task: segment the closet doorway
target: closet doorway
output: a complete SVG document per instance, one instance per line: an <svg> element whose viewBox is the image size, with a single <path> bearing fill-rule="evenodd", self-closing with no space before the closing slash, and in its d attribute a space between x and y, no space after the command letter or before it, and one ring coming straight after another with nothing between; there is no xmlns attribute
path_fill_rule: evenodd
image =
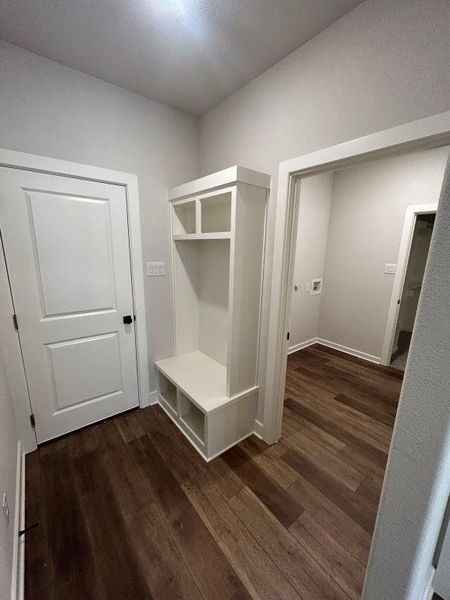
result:
<svg viewBox="0 0 450 600"><path fill-rule="evenodd" d="M431 204L420 206L409 206L406 213L402 238L397 265L383 348L381 364L390 365L402 371L405 370L417 309L420 294L431 242L437 208L437 204Z"/></svg>

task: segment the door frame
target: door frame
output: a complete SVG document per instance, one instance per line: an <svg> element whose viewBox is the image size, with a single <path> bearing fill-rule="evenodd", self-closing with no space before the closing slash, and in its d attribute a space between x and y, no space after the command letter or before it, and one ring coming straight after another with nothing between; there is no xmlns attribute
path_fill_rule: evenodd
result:
<svg viewBox="0 0 450 600"><path fill-rule="evenodd" d="M380 364L385 365L390 365L395 335L400 309L400 301L402 297L413 237L414 229L416 224L417 216L425 214L432 214L437 212L438 203L432 203L421 205L411 205L406 208L405 218L399 251L397 259L397 263L389 309L382 349Z"/></svg>
<svg viewBox="0 0 450 600"><path fill-rule="evenodd" d="M398 155L407 151L430 149L450 144L450 110L442 113L349 141L280 163L277 194L273 199L275 220L272 225L273 251L266 267L271 268L270 304L263 316L263 323L268 342L264 373L264 387L261 391L263 410L263 426L260 432L264 440L269 444L277 442L281 436L287 356L287 336L289 324L289 308L293 278L293 268L296 232L295 228L298 204L295 191L301 177L351 165L374 158ZM410 497L411 501L417 500L415 506L416 514L402 514L401 519L394 506L402 490L401 486L406 480L415 481L416 472L413 461L405 468L396 445L408 424L403 422L400 402L400 414L396 421L388 462L388 482L383 487L366 575L362 600L372 600L373 583L383 575L387 553L395 563L408 590L421 588L421 594L408 596L422 600L422 591L430 584L432 575L431 560L429 581L418 580L424 569L424 560L431 552L424 545L434 535L435 523L429 519L431 512L437 520L444 511L448 496L443 490L446 485L445 474L450 456L446 454L445 439L428 437L427 483L434 494L431 499L425 498L417 509L418 498ZM421 547L407 548L399 553L397 538L381 529L386 522L397 532L408 521L408 534L411 539L421 539ZM430 415L430 426L440 432L442 416L437 407ZM414 566L410 566L412 549L414 552ZM406 372L404 390L411 374ZM427 540L421 538L426 534ZM439 219L440 206L437 213Z"/></svg>
<svg viewBox="0 0 450 600"><path fill-rule="evenodd" d="M0 148L0 166L46 174L61 176L123 186L126 194L132 287L134 311L136 316L135 329L139 406L142 408L151 404L152 397L149 386L149 373L144 284L138 181L137 175L73 162ZM29 452L37 448L35 435L30 423L31 408L23 362L17 335L14 329L9 306L2 303L0 324L9 322L12 333L6 328L7 333L2 340L2 352L15 367L13 370L8 369L7 378L11 391L16 390L16 394L11 394L14 398L18 437L22 440L25 452ZM5 282L10 287L4 273L0 268L0 294L5 294Z"/></svg>

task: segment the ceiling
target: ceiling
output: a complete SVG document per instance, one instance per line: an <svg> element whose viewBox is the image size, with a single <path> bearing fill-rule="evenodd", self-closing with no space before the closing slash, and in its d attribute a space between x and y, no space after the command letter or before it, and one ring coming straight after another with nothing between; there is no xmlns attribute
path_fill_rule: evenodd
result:
<svg viewBox="0 0 450 600"><path fill-rule="evenodd" d="M0 38L41 55L196 116L201 115L359 4L362 0L0 0Z"/></svg>

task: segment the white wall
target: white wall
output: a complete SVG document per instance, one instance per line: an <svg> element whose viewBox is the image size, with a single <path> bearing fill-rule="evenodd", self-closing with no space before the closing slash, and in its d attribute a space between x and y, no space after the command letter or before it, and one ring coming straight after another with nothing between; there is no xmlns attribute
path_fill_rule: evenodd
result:
<svg viewBox="0 0 450 600"><path fill-rule="evenodd" d="M333 173L327 173L305 178L301 181L299 192L299 211L294 276L294 283L298 285L298 291L293 290L290 333L290 352L300 348L301 344L319 336L319 318L322 295L312 295L306 292L306 284L311 283L312 279L323 277L329 225L333 183Z"/></svg>
<svg viewBox="0 0 450 600"><path fill-rule="evenodd" d="M319 337L378 358L381 354L394 279L394 275L384 274L385 263L396 263L402 234L407 205L438 203L449 147L444 147L432 150L375 160L335 173L331 206L331 213L324 273L324 287L320 308Z"/></svg>
<svg viewBox="0 0 450 600"><path fill-rule="evenodd" d="M198 176L198 121L175 110L3 42L0 42L0 147L135 173L139 176L144 260L166 260L167 277L146 278L145 284L150 365L156 359L170 355L172 351L172 305L171 298L169 229L167 191L169 187L191 180ZM152 366L150 372L150 390L157 389Z"/></svg>
<svg viewBox="0 0 450 600"><path fill-rule="evenodd" d="M4 492L7 493L10 512L9 524L7 524L0 511L0 598L7 600L10 596L14 537L15 501L17 452L17 441L14 416L11 403L10 395L5 376L3 358L0 353L0 502Z"/></svg>

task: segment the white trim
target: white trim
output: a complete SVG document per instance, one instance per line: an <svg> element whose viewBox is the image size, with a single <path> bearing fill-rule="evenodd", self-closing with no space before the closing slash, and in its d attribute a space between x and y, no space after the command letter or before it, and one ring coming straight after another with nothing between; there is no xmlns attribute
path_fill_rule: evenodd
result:
<svg viewBox="0 0 450 600"><path fill-rule="evenodd" d="M406 208L405 218L400 246L397 260L397 264L390 303L382 349L381 358L381 364L385 365L389 365L391 361L395 334L400 308L400 301L402 296L413 236L417 215L424 214L436 213L438 205L437 203L432 203L421 205L411 205Z"/></svg>
<svg viewBox="0 0 450 600"><path fill-rule="evenodd" d="M49 157L21 152L3 148L0 148L0 166L8 167L23 170L28 170L50 174L55 174L106 183L110 183L127 186L133 182L137 182L137 175L125 172L118 171Z"/></svg>
<svg viewBox="0 0 450 600"><path fill-rule="evenodd" d="M239 166L233 166L228 168L175 187L170 189L168 193L169 201L201 193L203 197L208 191L226 186L231 186L239 183L243 183L268 189L270 188L270 176L266 174Z"/></svg>
<svg viewBox="0 0 450 600"><path fill-rule="evenodd" d="M25 545L25 536L19 537L19 531L24 528L25 524L25 455L22 451L22 445L20 440L17 445L16 487L15 509L14 516L14 539L11 582L11 600L23 600L24 596L24 567Z"/></svg>
<svg viewBox="0 0 450 600"><path fill-rule="evenodd" d="M157 404L158 404L159 395L158 390L153 390L155 391L150 392L149 397L149 404L147 405L151 406Z"/></svg>
<svg viewBox="0 0 450 600"><path fill-rule="evenodd" d="M318 343L319 337L315 337L308 340L301 342L290 347L289 347L288 351L288 355L292 354L298 351Z"/></svg>
<svg viewBox="0 0 450 600"><path fill-rule="evenodd" d="M319 344L368 361L373 363L380 364L380 357L349 347L345 346L341 344L318 337L315 337L290 347L288 351L288 355L292 354L298 351L311 346L315 344Z"/></svg>
<svg viewBox="0 0 450 600"><path fill-rule="evenodd" d="M373 363L380 364L380 357L361 351L321 338L317 338L317 343L325 346L339 351L365 360Z"/></svg>
<svg viewBox="0 0 450 600"><path fill-rule="evenodd" d="M0 345L5 365L5 372L9 387L15 415L16 429L24 452L31 452L37 448L35 430L31 427L30 416L31 410L27 384L18 333L14 328L12 318L14 310L4 256L2 248L0 248L0 330L2 334L0 338Z"/></svg>
<svg viewBox="0 0 450 600"><path fill-rule="evenodd" d="M0 148L0 166L88 180L104 183L120 185L126 188L128 224L134 307L136 318L135 326L138 382L139 404L141 408L150 404L148 350L146 320L144 283L138 184L137 176L133 174L41 156ZM28 392L24 387L25 383L14 376L12 383L14 387L23 389L19 397L15 398L16 410L21 413L30 414L30 405L25 406L24 398L28 396ZM25 430L23 424L19 422L18 427L18 434L21 439L29 438L29 431ZM27 443L24 451L29 451L33 449ZM13 376L6 374L10 381Z"/></svg>
<svg viewBox="0 0 450 600"><path fill-rule="evenodd" d="M436 570L433 566L430 569L429 576L425 586L424 592L421 600L432 600L433 594L434 596L433 581Z"/></svg>
<svg viewBox="0 0 450 600"><path fill-rule="evenodd" d="M254 426L254 435L263 440L263 438L262 433L264 428L262 422L257 419L255 419Z"/></svg>
<svg viewBox="0 0 450 600"><path fill-rule="evenodd" d="M293 251L295 240L295 211L298 204L295 200L294 190L297 177L314 172L321 172L355 163L363 158L368 159L397 151L430 148L450 142L450 111L422 119L298 157L280 163L277 196L272 200L276 206L276 216L274 226L274 242L273 251L269 257L270 262L265 268L267 273L271 273L269 316L264 321L263 339L267 335L267 356L265 362L265 381L260 392L262 396L264 432L263 437L268 444L273 443L279 439L281 432L284 389L287 355L287 345L286 336L289 325L289 296L288 291L292 289L291 281L292 277Z"/></svg>
<svg viewBox="0 0 450 600"><path fill-rule="evenodd" d="M136 352L139 398L139 404L141 408L145 407L149 398L149 370L145 296L140 216L139 194L137 176L133 176L126 185L127 198L128 223L130 247L130 262L132 277L132 282L135 320Z"/></svg>

